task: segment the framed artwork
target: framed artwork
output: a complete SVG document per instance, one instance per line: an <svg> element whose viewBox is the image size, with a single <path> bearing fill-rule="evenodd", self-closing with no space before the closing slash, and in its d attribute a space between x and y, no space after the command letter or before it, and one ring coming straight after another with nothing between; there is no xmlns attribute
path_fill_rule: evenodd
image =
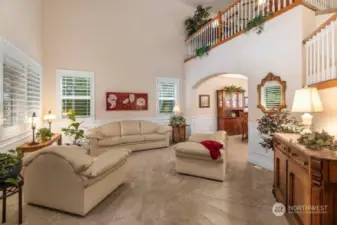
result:
<svg viewBox="0 0 337 225"><path fill-rule="evenodd" d="M245 108L248 108L248 97L245 97Z"/></svg>
<svg viewBox="0 0 337 225"><path fill-rule="evenodd" d="M134 110L138 111L143 110L148 110L148 94L146 93L131 93L111 92L107 92L106 95L106 110L109 111L129 111Z"/></svg>
<svg viewBox="0 0 337 225"><path fill-rule="evenodd" d="M210 95L199 95L199 108L209 108L210 106Z"/></svg>

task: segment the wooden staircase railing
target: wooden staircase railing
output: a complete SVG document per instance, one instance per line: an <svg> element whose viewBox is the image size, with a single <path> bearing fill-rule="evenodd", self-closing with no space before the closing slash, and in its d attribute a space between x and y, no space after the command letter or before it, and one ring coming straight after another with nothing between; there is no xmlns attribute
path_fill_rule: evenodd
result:
<svg viewBox="0 0 337 225"><path fill-rule="evenodd" d="M196 57L196 50L202 47L207 46L214 48L219 45L230 40L239 35L245 32L248 22L260 15L272 14L266 19L269 20L285 12L298 5L302 4L316 10L329 8L337 3L337 0L238 0L222 11L220 11L216 17L215 17L202 27L195 33L185 40L187 52L185 58L185 62Z"/></svg>

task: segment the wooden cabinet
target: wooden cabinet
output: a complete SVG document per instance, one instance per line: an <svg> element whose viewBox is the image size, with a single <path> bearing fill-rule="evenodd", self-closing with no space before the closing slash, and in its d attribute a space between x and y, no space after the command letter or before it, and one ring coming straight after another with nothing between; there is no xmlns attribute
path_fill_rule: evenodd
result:
<svg viewBox="0 0 337 225"><path fill-rule="evenodd" d="M225 90L217 90L217 130L224 130L230 135L237 135L242 133L242 125L240 117L240 112L244 112L245 103L245 99L244 92L228 92Z"/></svg>
<svg viewBox="0 0 337 225"><path fill-rule="evenodd" d="M274 137L274 178L273 193L277 201L284 204L286 208L286 217L290 225L337 225L337 154L325 149L318 151L313 151L305 148L297 144L298 135L294 134L276 134Z"/></svg>

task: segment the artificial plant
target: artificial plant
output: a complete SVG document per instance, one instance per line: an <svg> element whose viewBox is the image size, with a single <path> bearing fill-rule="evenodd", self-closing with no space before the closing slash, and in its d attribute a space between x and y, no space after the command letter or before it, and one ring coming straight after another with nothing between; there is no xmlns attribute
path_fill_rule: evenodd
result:
<svg viewBox="0 0 337 225"><path fill-rule="evenodd" d="M205 55L209 55L208 54L211 48L211 46L207 45L205 45L197 49L196 50L196 55L197 57L201 57Z"/></svg>
<svg viewBox="0 0 337 225"><path fill-rule="evenodd" d="M242 87L234 85L230 85L232 86L225 86L223 89L230 93L233 92L243 92L245 91Z"/></svg>
<svg viewBox="0 0 337 225"><path fill-rule="evenodd" d="M269 12L264 15L260 13L259 15L252 19L247 22L247 27L246 25L245 31L248 32L253 29L254 30L255 30L257 34L261 34L264 30L264 23L266 19L267 18L272 15L272 12Z"/></svg>
<svg viewBox="0 0 337 225"><path fill-rule="evenodd" d="M66 128L62 128L61 131L72 140L72 144L75 145L79 145L80 141L84 138L84 130L80 129L79 128L83 121L81 122L77 122L76 119L76 115L75 111L71 110L68 110L67 114L68 118L72 121L70 125Z"/></svg>
<svg viewBox="0 0 337 225"><path fill-rule="evenodd" d="M320 133L321 132L306 133L301 135L298 139L298 143L303 145L308 148L312 150L319 150L325 148L336 151L337 149L337 147L335 143L334 142L334 137L328 134L327 132L323 131Z"/></svg>
<svg viewBox="0 0 337 225"><path fill-rule="evenodd" d="M0 153L0 183L5 183L15 185L17 186L19 173L20 173L22 164L21 163L22 155L20 154L21 150L22 149L18 149L14 150L9 150L8 153Z"/></svg>
<svg viewBox="0 0 337 225"><path fill-rule="evenodd" d="M52 135L51 131L47 128L40 128L37 132L36 136L39 142L43 142L51 139Z"/></svg>
<svg viewBox="0 0 337 225"><path fill-rule="evenodd" d="M169 120L169 125L172 126L178 127L181 126L186 125L186 119L182 116L172 115Z"/></svg>
<svg viewBox="0 0 337 225"><path fill-rule="evenodd" d="M262 118L258 119L258 126L257 128L260 134L261 138L260 144L263 148L267 149L271 149L273 146L273 137L274 133L280 132L283 133L300 133L303 129L302 125L297 121L295 117L291 116L289 112L287 111L280 111L282 112L278 112L271 114L265 114Z"/></svg>
<svg viewBox="0 0 337 225"><path fill-rule="evenodd" d="M188 36L192 35L194 33L198 30L204 25L208 22L210 21L210 14L211 16L210 9L213 7L205 7L205 8L201 5L197 5L196 10L193 16L186 19L185 22L185 26L187 33Z"/></svg>

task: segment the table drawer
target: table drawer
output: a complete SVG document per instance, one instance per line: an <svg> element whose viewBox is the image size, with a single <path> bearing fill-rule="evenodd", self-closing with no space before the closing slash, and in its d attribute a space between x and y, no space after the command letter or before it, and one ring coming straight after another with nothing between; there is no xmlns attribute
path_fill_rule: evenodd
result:
<svg viewBox="0 0 337 225"><path fill-rule="evenodd" d="M296 163L303 168L308 169L309 161L310 160L309 156L305 154L301 151L291 147L288 148L289 158L291 159Z"/></svg>

